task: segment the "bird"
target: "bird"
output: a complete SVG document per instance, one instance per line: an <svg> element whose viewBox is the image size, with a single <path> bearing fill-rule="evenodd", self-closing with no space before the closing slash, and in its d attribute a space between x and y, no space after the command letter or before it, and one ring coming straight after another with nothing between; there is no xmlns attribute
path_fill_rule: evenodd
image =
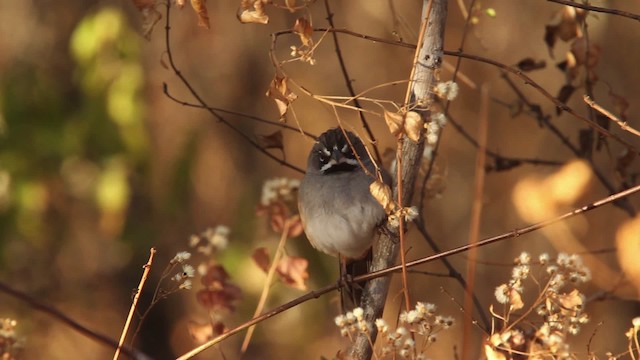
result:
<svg viewBox="0 0 640 360"><path fill-rule="evenodd" d="M366 273L369 266L362 266L362 260L370 256L372 246L376 239L376 227L382 224L387 216L383 207L373 196L370 191L370 186L376 179L377 172L375 164L367 152L364 144L355 134L339 127L329 129L318 137L309 154L306 172L300 184L298 195L298 207L303 228L309 241L313 247L322 252L337 257L341 260L341 273L346 270L347 276L357 276L356 272ZM386 171L381 171L384 183L390 184L390 177Z"/></svg>

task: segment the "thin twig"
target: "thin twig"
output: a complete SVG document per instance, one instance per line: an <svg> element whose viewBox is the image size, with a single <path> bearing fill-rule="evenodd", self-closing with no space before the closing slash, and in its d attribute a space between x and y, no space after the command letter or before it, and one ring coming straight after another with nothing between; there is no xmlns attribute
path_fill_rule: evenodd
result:
<svg viewBox="0 0 640 360"><path fill-rule="evenodd" d="M487 84L480 87L480 103L478 133L478 149L476 154L474 192L471 214L469 234L469 239L468 243L472 245L478 242L479 236L484 195L485 170L486 158L486 151L488 127L489 100ZM475 290L477 248L475 247L469 251L468 257L466 278L467 280L467 289L464 299L464 307L466 316L463 326L463 343L461 357L462 360L466 360L470 358L470 349L472 348L470 340L473 323L473 298L471 295Z"/></svg>
<svg viewBox="0 0 640 360"><path fill-rule="evenodd" d="M219 112L244 118L252 120L258 122L267 124L273 126L293 131L300 133L301 132L299 128L278 121L274 121L266 119L252 115L216 107L210 106L206 106L199 104L192 103L181 100L169 93L168 85L163 84L163 89L164 93L168 98L177 103L183 106L209 110ZM305 131L301 131L304 135L315 140L317 136Z"/></svg>
<svg viewBox="0 0 640 360"><path fill-rule="evenodd" d="M170 43L170 21L171 1L166 1L165 42L166 51L169 64L174 73L181 81L195 99L215 118L241 137L257 150L278 163L295 171L300 173L304 173L303 169L291 164L286 161L275 156L259 145L256 141L236 127L215 111L210 107L207 104L178 68L174 61Z"/></svg>
<svg viewBox="0 0 640 360"><path fill-rule="evenodd" d="M620 10L601 7L594 6L588 4L575 2L571 0L547 0L547 1L569 6L579 8L596 12L605 13L629 18L640 22L640 15L635 14L628 12Z"/></svg>
<svg viewBox="0 0 640 360"><path fill-rule="evenodd" d="M619 192L563 214L534 224L505 233L478 241L475 245L465 245L448 250L439 252L433 255L414 260L407 263L408 268L438 260L442 258L465 252L471 248L486 246L507 239L513 239L578 215L588 212L636 193L640 192L640 185ZM233 335L238 333L249 327L288 310L310 300L318 298L323 295L336 290L345 284L353 284L368 281L401 271L402 265L395 265L363 275L358 276L347 281L336 283L308 293L279 306L224 333L177 358L177 360L186 360L196 355ZM0 291L4 291L4 286L0 281Z"/></svg>
<svg viewBox="0 0 640 360"><path fill-rule="evenodd" d="M126 338L129 327L137 306L139 298L148 277L153 261L156 250L155 248L151 248L149 258L147 263L143 267L144 270L139 284L137 288L131 305L130 310L125 323L117 348L114 355L113 360L117 360L119 356L122 347Z"/></svg>
<svg viewBox="0 0 640 360"><path fill-rule="evenodd" d="M584 102L592 108L599 112L608 118L613 121L622 128L622 129L640 137L640 131L637 130L630 126L629 126L627 122L622 120L615 115L598 104L586 94L583 98Z"/></svg>
<svg viewBox="0 0 640 360"><path fill-rule="evenodd" d="M260 315L264 308L278 264L283 253L285 244L288 237L289 230L291 223L290 219L286 219L283 226L281 237L274 255L264 283L261 295L253 316L254 318ZM250 327L249 327L246 335L241 347L241 353L245 353L248 347L255 329L255 325Z"/></svg>

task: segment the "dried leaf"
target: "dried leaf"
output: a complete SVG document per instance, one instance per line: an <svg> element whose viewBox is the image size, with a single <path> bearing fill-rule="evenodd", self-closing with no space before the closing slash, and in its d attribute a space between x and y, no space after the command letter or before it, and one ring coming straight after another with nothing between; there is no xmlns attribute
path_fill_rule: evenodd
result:
<svg viewBox="0 0 640 360"><path fill-rule="evenodd" d="M557 39L560 39L566 42L576 38L582 37L582 32L581 27L582 23L586 17L588 11L569 6L564 6L561 10L557 12L549 23L545 27L545 32L544 39L549 49L550 55Z"/></svg>
<svg viewBox="0 0 640 360"><path fill-rule="evenodd" d="M206 0L191 0L191 5L198 17L198 26L204 27L208 29L210 28L209 18L207 9L205 4Z"/></svg>
<svg viewBox="0 0 640 360"><path fill-rule="evenodd" d="M292 13L296 11L296 0L285 0L285 5L289 10Z"/></svg>
<svg viewBox="0 0 640 360"><path fill-rule="evenodd" d="M574 92L575 92L576 88L570 84L565 84L560 90L557 96L557 99L561 102L566 105L566 104ZM558 115L562 113L562 108L558 107L557 106L556 111Z"/></svg>
<svg viewBox="0 0 640 360"><path fill-rule="evenodd" d="M289 79L285 76L276 75L272 81L268 90L265 95L275 101L279 111L281 121L285 120L285 115L287 112L290 104L297 99L297 95L288 89L287 81Z"/></svg>
<svg viewBox="0 0 640 360"><path fill-rule="evenodd" d="M276 270L282 281L287 285L297 289L303 290L307 290L306 281L309 277L307 270L308 262L305 258L293 256L284 256L279 262Z"/></svg>
<svg viewBox="0 0 640 360"><path fill-rule="evenodd" d="M518 62L516 65L519 69L523 71L528 72L545 68L546 67L546 63L543 59L538 61L532 58L525 58Z"/></svg>
<svg viewBox="0 0 640 360"><path fill-rule="evenodd" d="M149 40L154 27L159 21L162 17L161 13L157 11L155 7L157 0L132 0L134 4L140 12L142 16L142 26L143 36L148 40Z"/></svg>
<svg viewBox="0 0 640 360"><path fill-rule="evenodd" d="M310 22L304 17L299 17L296 21L295 26L294 24L293 30L300 38L302 43L306 46L311 47L313 46L313 38L312 40L313 29Z"/></svg>
<svg viewBox="0 0 640 360"><path fill-rule="evenodd" d="M251 257L254 262L260 269L266 273L268 272L270 260L268 253L266 248L262 247L261 247L254 250Z"/></svg>
<svg viewBox="0 0 640 360"><path fill-rule="evenodd" d="M568 310L575 310L579 308L582 308L584 300L580 293L577 289L573 289L571 293L567 294L560 294L556 297L558 301L562 307Z"/></svg>
<svg viewBox="0 0 640 360"><path fill-rule="evenodd" d="M250 23L267 24L269 21L269 16L265 13L264 8L266 1L264 0L257 0L253 1L247 0L243 0L241 4L242 12L237 16L241 23Z"/></svg>
<svg viewBox="0 0 640 360"><path fill-rule="evenodd" d="M281 130L277 130L271 134L265 135L258 135L258 141L260 145L263 149L278 149L284 151L283 139L283 135Z"/></svg>
<svg viewBox="0 0 640 360"><path fill-rule="evenodd" d="M402 133L404 126L404 119L402 115L397 113L392 113L384 109L384 117L388 127L392 135L397 136Z"/></svg>
<svg viewBox="0 0 640 360"><path fill-rule="evenodd" d="M523 308L524 306L521 296L519 292L512 288L509 292L509 299L510 309L513 310L518 310Z"/></svg>
<svg viewBox="0 0 640 360"><path fill-rule="evenodd" d="M392 193L390 187L378 180L372 182L369 188L370 192L377 202L381 204L387 214L391 214L395 209L395 205L392 200Z"/></svg>
<svg viewBox="0 0 640 360"><path fill-rule="evenodd" d="M424 127L424 122L421 115L418 112L410 111L405 114L404 124L404 128L408 138L415 142L419 141L422 130Z"/></svg>
<svg viewBox="0 0 640 360"><path fill-rule="evenodd" d="M602 51L599 45L593 42L589 42L586 38L582 37L575 40L571 45L570 53L574 56L575 60L575 66L586 66L590 70L594 68L598 64Z"/></svg>

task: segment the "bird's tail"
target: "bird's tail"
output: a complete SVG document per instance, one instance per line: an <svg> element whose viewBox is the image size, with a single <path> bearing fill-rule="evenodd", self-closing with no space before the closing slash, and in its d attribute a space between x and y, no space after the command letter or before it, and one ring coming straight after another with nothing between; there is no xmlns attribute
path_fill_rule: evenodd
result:
<svg viewBox="0 0 640 360"><path fill-rule="evenodd" d="M366 282L360 282L358 283L350 283L342 292L341 303L343 312L349 311L362 305L362 295ZM356 260L346 260L346 262L342 276L346 276L348 280L350 280L356 277L369 273L370 266L372 261L372 252L371 248L363 258Z"/></svg>

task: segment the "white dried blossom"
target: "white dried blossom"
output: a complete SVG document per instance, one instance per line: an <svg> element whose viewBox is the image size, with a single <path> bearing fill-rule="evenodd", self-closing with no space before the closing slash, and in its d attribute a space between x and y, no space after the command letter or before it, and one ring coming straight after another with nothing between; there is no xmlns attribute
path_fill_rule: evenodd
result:
<svg viewBox="0 0 640 360"><path fill-rule="evenodd" d="M441 82L436 85L435 90L436 95L443 99L449 100L449 101L453 100L457 97L459 90L458 84L452 81L448 81L446 82Z"/></svg>
<svg viewBox="0 0 640 360"><path fill-rule="evenodd" d="M191 257L191 253L190 253L186 251L180 251L182 252L178 252L170 262L172 264L178 263L182 263L187 260Z"/></svg>

